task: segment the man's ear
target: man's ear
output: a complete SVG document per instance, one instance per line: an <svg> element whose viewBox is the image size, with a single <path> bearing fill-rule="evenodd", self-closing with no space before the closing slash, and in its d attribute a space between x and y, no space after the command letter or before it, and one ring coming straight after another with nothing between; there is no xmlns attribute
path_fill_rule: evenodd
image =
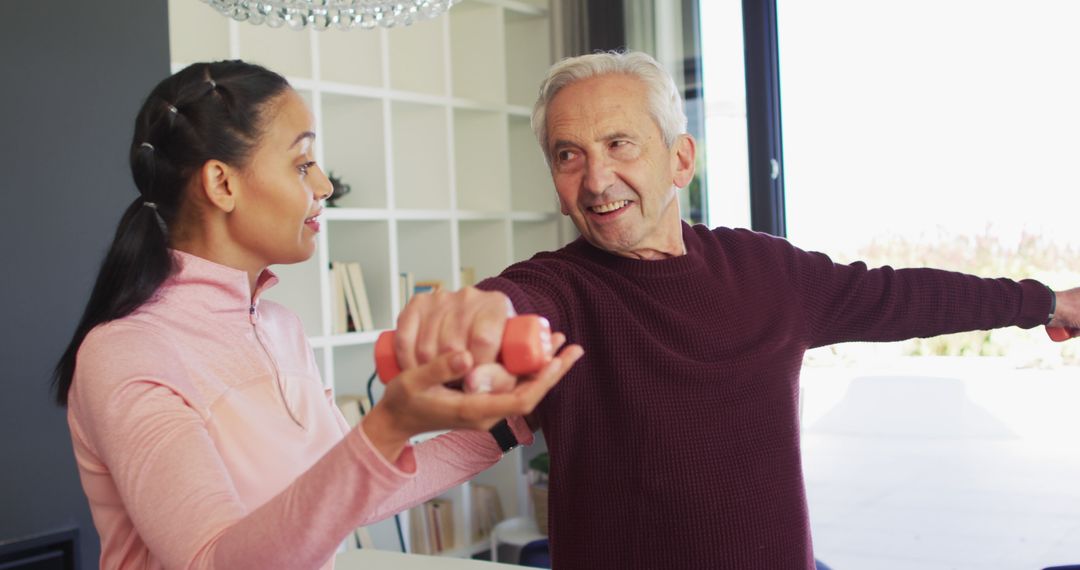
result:
<svg viewBox="0 0 1080 570"><path fill-rule="evenodd" d="M556 193L556 198L559 204L561 214L568 216L570 215L570 209L564 201L561 196Z"/></svg>
<svg viewBox="0 0 1080 570"><path fill-rule="evenodd" d="M671 154L673 177L673 184L679 188L684 188L689 185L693 178L696 165L696 140L689 134L680 134L672 146Z"/></svg>
<svg viewBox="0 0 1080 570"><path fill-rule="evenodd" d="M225 163L217 160L208 160L199 171L200 190L211 205L226 213L230 213L235 209L239 182L239 178L235 170Z"/></svg>

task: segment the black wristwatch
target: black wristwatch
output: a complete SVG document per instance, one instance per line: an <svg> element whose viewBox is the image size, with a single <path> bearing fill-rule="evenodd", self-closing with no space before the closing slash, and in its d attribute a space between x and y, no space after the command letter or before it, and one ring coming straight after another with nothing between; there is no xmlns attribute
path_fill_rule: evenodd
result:
<svg viewBox="0 0 1080 570"><path fill-rule="evenodd" d="M506 419L499 422L489 430L489 431L504 454L507 453L517 447L519 443Z"/></svg>
<svg viewBox="0 0 1080 570"><path fill-rule="evenodd" d="M1048 325L1054 318L1056 310L1056 294L1054 290L1048 286L1046 286L1049 291L1051 299L1049 314L1046 324Z"/></svg>

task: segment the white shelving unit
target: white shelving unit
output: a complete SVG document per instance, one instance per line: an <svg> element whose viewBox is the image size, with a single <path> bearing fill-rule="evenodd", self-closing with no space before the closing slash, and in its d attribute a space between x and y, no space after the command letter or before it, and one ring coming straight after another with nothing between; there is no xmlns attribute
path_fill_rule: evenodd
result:
<svg viewBox="0 0 1080 570"><path fill-rule="evenodd" d="M304 263L274 268L282 280L267 296L290 307L303 319L325 382L339 394L363 394L373 369L373 344L380 331L334 334L329 266L331 260L357 261L362 265L376 329L393 328L399 306L398 272L411 271L418 280L440 280L454 289L460 286L460 267L473 267L477 280L495 274L513 262L559 246L559 214L549 174L529 126L529 115L539 82L552 60L551 23L548 0L463 0L446 15L404 28L318 32L271 28L230 21L199 0L169 0L171 58L174 72L192 62L239 58L263 65L286 76L311 107L317 122L316 159L353 189L327 210L316 256ZM475 479L498 486L507 518L526 514L528 502L520 449ZM488 548L486 541L471 543L470 486L466 484L445 494L454 501L457 546L443 555L466 557ZM391 521L369 529L380 547L397 548L397 533ZM408 522L402 524L408 541Z"/></svg>

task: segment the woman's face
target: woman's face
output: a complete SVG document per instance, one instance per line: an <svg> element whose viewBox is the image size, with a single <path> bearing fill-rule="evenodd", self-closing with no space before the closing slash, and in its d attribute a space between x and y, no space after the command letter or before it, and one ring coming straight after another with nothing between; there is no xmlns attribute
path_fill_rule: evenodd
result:
<svg viewBox="0 0 1080 570"><path fill-rule="evenodd" d="M332 192L332 184L314 160L314 118L301 97L291 88L267 103L265 111L268 123L250 161L239 174L240 189L234 210L228 217L228 232L252 262L263 266L301 262L313 256L320 227L319 215L324 207L322 203Z"/></svg>

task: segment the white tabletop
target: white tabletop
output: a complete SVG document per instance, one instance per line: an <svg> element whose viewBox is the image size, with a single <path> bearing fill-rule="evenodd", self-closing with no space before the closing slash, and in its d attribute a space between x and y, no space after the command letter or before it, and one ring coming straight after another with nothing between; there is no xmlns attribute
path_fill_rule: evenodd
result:
<svg viewBox="0 0 1080 570"><path fill-rule="evenodd" d="M390 568L396 570L521 570L520 566L495 563L477 560L410 554L370 549L361 549L348 551L337 555L335 562L336 570L365 570Z"/></svg>

